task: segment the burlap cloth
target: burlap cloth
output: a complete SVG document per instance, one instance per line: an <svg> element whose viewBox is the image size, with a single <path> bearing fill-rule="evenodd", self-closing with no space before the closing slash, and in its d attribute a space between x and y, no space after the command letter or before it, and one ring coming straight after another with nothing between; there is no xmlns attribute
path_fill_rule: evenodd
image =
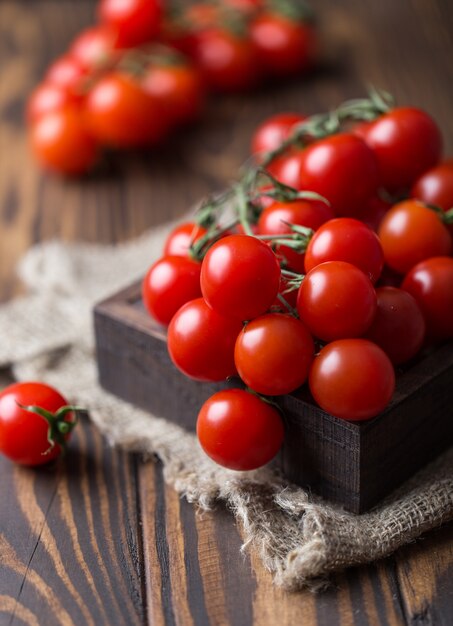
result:
<svg viewBox="0 0 453 626"><path fill-rule="evenodd" d="M356 564L368 562L385 556L423 533L453 518L453 449L420 473L377 509L360 516L350 514L311 497L302 489L285 485L267 469L241 474L219 468L204 455L194 437L173 424L137 409L104 392L96 382L96 368L93 353L92 304L142 275L152 260L159 256L163 238L168 228L164 227L120 246L82 245L71 246L53 242L32 248L19 265L19 274L28 288L28 294L2 306L0 310L0 365L11 365L16 379L39 379L57 387L73 402L88 408L93 421L112 443L119 444L130 450L159 455L164 464L166 480L190 501L206 508L222 499L242 524L246 544L258 550L265 565L274 573L276 583L292 591L305 586L315 588L326 581L328 573Z"/></svg>

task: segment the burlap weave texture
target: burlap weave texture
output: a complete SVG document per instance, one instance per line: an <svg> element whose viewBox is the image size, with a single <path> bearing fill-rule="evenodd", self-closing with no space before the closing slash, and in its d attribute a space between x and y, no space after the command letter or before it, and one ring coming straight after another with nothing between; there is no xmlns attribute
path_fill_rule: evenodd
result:
<svg viewBox="0 0 453 626"><path fill-rule="evenodd" d="M80 244L69 246L53 241L31 249L19 265L19 273L28 289L28 294L0 307L0 366L12 366L14 374L19 380L38 379L55 386L73 402L87 407L93 420L111 442L147 454L156 454L163 460L166 480L190 501L204 507L213 506L217 500L225 501L243 525L246 542L259 552L265 564L275 575L275 582L293 591L306 585L315 588L324 582L328 573L355 564L368 562L384 556L423 533L453 518L453 449L421 472L377 509L364 515L356 516L311 497L302 489L286 485L268 469L241 474L219 468L204 455L193 436L172 423L146 413L108 394L98 386L93 347L92 306L97 301L139 278L158 255L168 227L163 227L128 243L114 246Z"/></svg>

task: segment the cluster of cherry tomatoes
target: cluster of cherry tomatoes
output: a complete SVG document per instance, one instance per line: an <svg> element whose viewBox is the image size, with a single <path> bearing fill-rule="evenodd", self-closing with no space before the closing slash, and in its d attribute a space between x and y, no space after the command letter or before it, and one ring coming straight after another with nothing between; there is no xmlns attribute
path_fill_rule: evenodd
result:
<svg viewBox="0 0 453 626"><path fill-rule="evenodd" d="M176 12L164 7L159 0L101 0L98 7L99 23L83 31L71 44L68 51L49 67L43 81L30 96L27 112L32 148L39 161L47 168L68 175L78 175L90 171L98 161L101 149L128 149L159 145L171 132L198 117L203 109L206 90L234 92L252 88L265 77L301 73L310 68L316 55L315 31L307 19L307 11L297 10L291 0L282 5L268 6L267 0L207 0Z"/></svg>
<svg viewBox="0 0 453 626"><path fill-rule="evenodd" d="M198 381L221 381L238 375L247 389L226 389L211 397L200 410L196 429L202 447L213 460L232 469L249 470L266 463L276 454L284 438L283 420L272 398L294 392L307 382L314 401L326 412L354 422L377 416L390 403L395 387L395 368L405 367L422 350L453 337L453 266L452 249L453 161L442 161L442 138L438 127L428 114L416 108L395 108L389 95L373 91L370 98L348 101L331 113L304 118L295 114L272 117L257 128L252 144L258 166L249 168L240 182L200 207L197 221L180 225L168 236L163 257L150 268L143 282L143 302L153 318L168 326L168 349L173 363L186 375Z"/></svg>

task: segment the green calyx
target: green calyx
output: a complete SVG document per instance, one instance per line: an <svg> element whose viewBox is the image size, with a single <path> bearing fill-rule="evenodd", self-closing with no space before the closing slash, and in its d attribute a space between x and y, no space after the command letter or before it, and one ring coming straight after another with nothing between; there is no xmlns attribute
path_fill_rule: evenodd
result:
<svg viewBox="0 0 453 626"><path fill-rule="evenodd" d="M76 406L67 405L63 406L54 413L36 405L29 405L25 406L18 403L19 407L24 410L38 415L44 419L48 424L47 439L49 443L49 448L42 455L47 455L58 445L61 449L63 455L66 451L66 440L68 436L72 431L78 422L78 412L84 411L84 409ZM72 412L75 417L70 421L66 420L66 416Z"/></svg>

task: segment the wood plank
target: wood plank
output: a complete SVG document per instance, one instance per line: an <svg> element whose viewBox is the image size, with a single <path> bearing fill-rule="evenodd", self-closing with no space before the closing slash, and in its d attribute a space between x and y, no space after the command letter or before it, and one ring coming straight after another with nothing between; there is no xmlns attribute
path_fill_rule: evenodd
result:
<svg viewBox="0 0 453 626"><path fill-rule="evenodd" d="M100 625L117 624L142 624L144 620L143 609L142 569L141 538L136 503L135 458L108 446L97 432L85 419L75 431L67 457L58 465L36 470L15 466L2 457L0 464L4 486L3 499L9 504L0 508L2 566L0 570L0 590L6 599L0 609L10 615L12 624L19 620L21 611L40 617L47 616L47 623Z"/></svg>

